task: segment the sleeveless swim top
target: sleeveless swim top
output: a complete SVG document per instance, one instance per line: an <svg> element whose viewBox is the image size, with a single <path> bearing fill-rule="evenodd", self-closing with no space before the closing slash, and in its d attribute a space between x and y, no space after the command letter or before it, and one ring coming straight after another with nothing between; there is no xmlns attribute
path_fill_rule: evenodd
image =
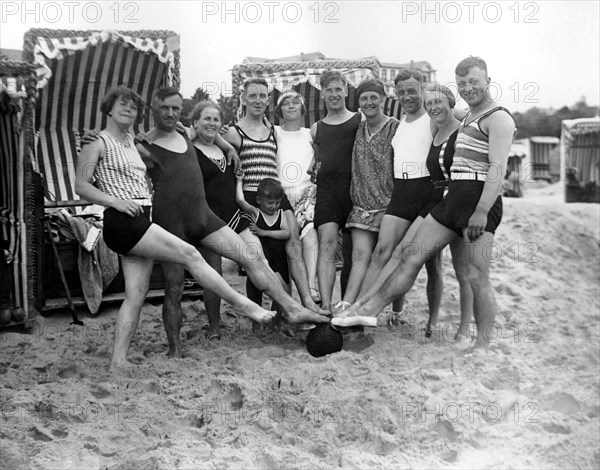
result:
<svg viewBox="0 0 600 470"><path fill-rule="evenodd" d="M514 120L510 112L505 107L495 107L467 123L468 114L461 122L458 132L456 143L456 150L451 170L451 172L462 173L475 173L485 177L490 169L489 156L489 136L483 132L480 126L480 121L497 111L504 111Z"/></svg>
<svg viewBox="0 0 600 470"><path fill-rule="evenodd" d="M317 158L320 164L317 179L317 187L327 186L336 191L349 197L351 177L352 152L356 135L361 119L361 115L357 112L348 120L340 124L331 125L318 120L316 134L314 143L317 147Z"/></svg>
<svg viewBox="0 0 600 470"><path fill-rule="evenodd" d="M139 153L134 144L133 138L127 134L127 145L111 136L101 133L100 137L104 143L105 149L96 166L94 174L95 185L100 191L123 200L138 199L150 199L150 194L146 178L146 167Z"/></svg>
<svg viewBox="0 0 600 470"><path fill-rule="evenodd" d="M207 204L204 186L204 178L198 160L196 149L190 141L186 139L187 150L182 153L177 153L155 144L150 145L149 167L148 172L152 180L154 192L152 220L168 231L196 246L204 237L225 225L213 212Z"/></svg>
<svg viewBox="0 0 600 470"><path fill-rule="evenodd" d="M408 179L421 178L430 176L426 164L427 157L431 143L433 142L433 137L431 132L429 116L426 113L411 123L406 122L406 116L403 117L397 130L392 140L392 144L394 151L394 178L399 179Z"/></svg>
<svg viewBox="0 0 600 470"><path fill-rule="evenodd" d="M439 183L447 181L450 179L451 168L455 151L455 144L458 132L456 129L441 145L435 146L432 142L427 159L427 165L431 178L434 183Z"/></svg>
<svg viewBox="0 0 600 470"><path fill-rule="evenodd" d="M238 154L240 159L241 167L244 173L243 182L243 190L248 191L256 191L261 180L268 177L279 181L276 161L277 147L277 143L274 132L274 127L270 125L270 131L268 136L265 140L259 141L250 137L236 124L235 128L239 134L242 141Z"/></svg>

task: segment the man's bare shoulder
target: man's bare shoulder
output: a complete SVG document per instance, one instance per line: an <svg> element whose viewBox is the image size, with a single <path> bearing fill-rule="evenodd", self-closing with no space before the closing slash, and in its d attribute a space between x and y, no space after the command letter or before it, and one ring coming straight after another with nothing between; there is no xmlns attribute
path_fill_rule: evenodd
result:
<svg viewBox="0 0 600 470"><path fill-rule="evenodd" d="M489 134L492 131L512 134L516 129L515 121L511 114L503 109L499 109L485 117L481 123L481 128Z"/></svg>

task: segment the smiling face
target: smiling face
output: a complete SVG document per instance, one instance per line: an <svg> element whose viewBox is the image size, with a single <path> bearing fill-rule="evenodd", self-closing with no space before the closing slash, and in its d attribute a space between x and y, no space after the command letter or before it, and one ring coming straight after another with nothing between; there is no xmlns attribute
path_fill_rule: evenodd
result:
<svg viewBox="0 0 600 470"><path fill-rule="evenodd" d="M422 84L412 77L406 80L402 80L397 83L395 88L396 94L404 111L408 114L415 114L422 108Z"/></svg>
<svg viewBox="0 0 600 470"><path fill-rule="evenodd" d="M204 141L209 142L213 142L219 133L221 126L221 119L220 112L215 108L209 107L204 109L203 109L198 119L194 123L198 136Z"/></svg>
<svg viewBox="0 0 600 470"><path fill-rule="evenodd" d="M361 92L359 99L359 105L362 112L367 119L376 117L383 113L382 104L384 99L379 93L372 91Z"/></svg>
<svg viewBox="0 0 600 470"><path fill-rule="evenodd" d="M133 100L129 100L123 97L118 97L115 101L111 110L110 114L112 119L118 124L129 127L136 121L138 113L138 107Z"/></svg>
<svg viewBox="0 0 600 470"><path fill-rule="evenodd" d="M272 198L261 196L256 196L257 205L261 211L268 215L274 215L279 209L281 202L281 198Z"/></svg>
<svg viewBox="0 0 600 470"><path fill-rule="evenodd" d="M291 97L285 99L281 105L281 114L284 120L289 121L294 121L300 119L302 115L302 103L300 97Z"/></svg>
<svg viewBox="0 0 600 470"><path fill-rule="evenodd" d="M257 84L251 83L243 93L243 102L246 107L246 112L255 117L260 117L265 113L268 103L269 96L267 87L261 84Z"/></svg>
<svg viewBox="0 0 600 470"><path fill-rule="evenodd" d="M469 71L466 76L463 77L456 75L456 81L460 95L466 102L471 109L483 103L488 99L488 88L490 80L485 71L478 67L472 67Z"/></svg>
<svg viewBox="0 0 600 470"><path fill-rule="evenodd" d="M160 130L170 131L174 130L178 121L179 121L183 103L181 97L178 95L173 95L163 99L165 100L155 102L153 108L153 112L156 125Z"/></svg>
<svg viewBox="0 0 600 470"><path fill-rule="evenodd" d="M424 101L425 109L430 118L435 121L438 125L442 125L448 118L452 116L452 110L446 96L441 91L426 91Z"/></svg>
<svg viewBox="0 0 600 470"><path fill-rule="evenodd" d="M328 111L337 111L345 109L345 99L347 95L347 88L345 84L340 80L334 80L329 82L325 88L321 92L321 96L324 101Z"/></svg>

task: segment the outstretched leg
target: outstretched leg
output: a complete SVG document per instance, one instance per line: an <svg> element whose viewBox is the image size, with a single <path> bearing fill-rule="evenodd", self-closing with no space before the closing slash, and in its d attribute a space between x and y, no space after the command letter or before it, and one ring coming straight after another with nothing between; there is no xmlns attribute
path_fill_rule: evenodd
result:
<svg viewBox="0 0 600 470"><path fill-rule="evenodd" d="M378 277L390 259L411 225L410 221L389 215L384 215L380 228L377 243L373 251L368 269L365 275L359 294L359 298L373 287ZM398 253L398 261L402 249L400 247ZM391 270L395 269L395 265Z"/></svg>
<svg viewBox="0 0 600 470"><path fill-rule="evenodd" d="M271 269L269 269L261 255L255 246L248 244L228 227L224 227L210 234L202 240L202 244L208 248L242 265L247 272L249 278L257 289L266 293L284 309L288 322L292 323L315 322L327 322L328 319L305 308L292 298L285 290Z"/></svg>
<svg viewBox="0 0 600 470"><path fill-rule="evenodd" d="M228 301L239 314L260 322L270 321L274 317L274 312L269 312L263 309L236 291L212 268L208 264L196 249L191 245L183 241L155 224L152 224L140 241L134 248L131 253L140 256L152 256L157 260L181 264L185 267L204 288L212 290L222 298Z"/></svg>
<svg viewBox="0 0 600 470"><path fill-rule="evenodd" d="M456 234L437 222L430 215L421 224L412 240L403 252L401 262L388 277L377 292L370 291L371 293L360 298L347 311L347 315L370 316L377 316L385 306L396 298L410 290L420 269L427 260L432 257L454 238Z"/></svg>

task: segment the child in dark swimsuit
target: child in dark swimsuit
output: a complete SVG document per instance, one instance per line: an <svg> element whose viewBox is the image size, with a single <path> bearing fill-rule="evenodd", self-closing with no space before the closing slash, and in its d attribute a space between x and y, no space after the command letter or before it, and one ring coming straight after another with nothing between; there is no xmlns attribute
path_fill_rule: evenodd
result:
<svg viewBox="0 0 600 470"><path fill-rule="evenodd" d="M243 190L243 177L240 173L237 180L236 193L236 199L241 209L251 216L254 222L250 229L260 239L265 257L270 267L275 273L288 293L291 293L291 289L288 262L285 249L285 243L290 237L290 230L280 207L284 192L280 182L272 178L265 178L260 181L256 194L256 203L258 207L253 206L246 201ZM248 298L258 304L262 305L262 293L248 278L246 286ZM273 308L277 311L280 318L281 308L274 303ZM253 326L258 326L258 323Z"/></svg>

